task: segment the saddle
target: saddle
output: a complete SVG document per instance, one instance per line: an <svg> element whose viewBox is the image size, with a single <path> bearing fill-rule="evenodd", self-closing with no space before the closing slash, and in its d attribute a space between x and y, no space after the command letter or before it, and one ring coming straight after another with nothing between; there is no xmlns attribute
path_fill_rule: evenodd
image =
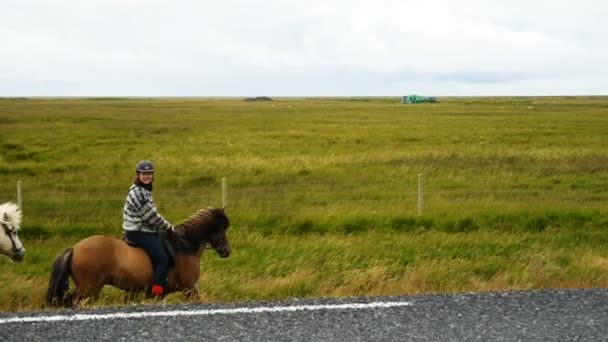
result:
<svg viewBox="0 0 608 342"><path fill-rule="evenodd" d="M160 232L159 235L161 238L163 248L167 254L169 259L169 265L172 269L175 265L175 251L173 247L167 238L167 234L164 232ZM141 248L141 247L135 244L127 238L126 234L123 234L122 240L126 242L129 246L136 248Z"/></svg>

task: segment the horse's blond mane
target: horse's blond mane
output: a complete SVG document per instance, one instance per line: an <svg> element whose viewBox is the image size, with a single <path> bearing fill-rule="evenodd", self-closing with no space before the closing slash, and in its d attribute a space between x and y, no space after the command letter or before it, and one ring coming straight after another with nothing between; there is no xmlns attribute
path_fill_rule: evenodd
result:
<svg viewBox="0 0 608 342"><path fill-rule="evenodd" d="M17 205L11 202L7 202L0 205L0 222L5 223L9 223L15 225L20 225L22 219L22 215L21 211Z"/></svg>

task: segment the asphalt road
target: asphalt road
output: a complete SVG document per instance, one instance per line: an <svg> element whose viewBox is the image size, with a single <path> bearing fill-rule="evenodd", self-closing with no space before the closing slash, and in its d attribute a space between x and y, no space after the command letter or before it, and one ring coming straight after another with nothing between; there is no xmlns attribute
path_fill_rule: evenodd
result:
<svg viewBox="0 0 608 342"><path fill-rule="evenodd" d="M251 302L225 305L205 304L174 306L134 306L118 309L88 310L62 310L13 314L0 312L0 341L173 341L429 341L608 341L608 291L603 289L588 290L487 293L472 293L453 295L432 295L336 299L298 300L279 302Z"/></svg>

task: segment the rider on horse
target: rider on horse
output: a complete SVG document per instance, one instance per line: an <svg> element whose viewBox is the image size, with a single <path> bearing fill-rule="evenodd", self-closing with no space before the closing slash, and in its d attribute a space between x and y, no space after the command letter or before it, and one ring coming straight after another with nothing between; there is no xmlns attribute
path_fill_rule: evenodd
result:
<svg viewBox="0 0 608 342"><path fill-rule="evenodd" d="M151 194L153 186L152 185L154 178L154 167L151 161L145 160L137 162L136 169L136 176L133 184L130 188L127 195L123 213L123 229L125 233L125 238L132 244L145 250L152 262L154 273L154 281L151 290L151 295L155 297L163 297L168 281L168 276L170 265L170 259L163 245L163 241L159 233L163 231L174 231L174 226L160 215L157 211Z"/></svg>

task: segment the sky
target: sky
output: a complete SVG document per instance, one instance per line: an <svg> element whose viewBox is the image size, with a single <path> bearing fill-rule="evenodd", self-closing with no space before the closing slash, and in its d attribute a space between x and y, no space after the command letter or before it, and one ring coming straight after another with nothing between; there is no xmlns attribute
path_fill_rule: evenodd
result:
<svg viewBox="0 0 608 342"><path fill-rule="evenodd" d="M0 97L29 96L194 96L198 97L261 96L395 96L414 94L429 96L509 96L608 95L608 0L508 0L371 0L367 1L349 0L214 0L0 0Z"/></svg>

